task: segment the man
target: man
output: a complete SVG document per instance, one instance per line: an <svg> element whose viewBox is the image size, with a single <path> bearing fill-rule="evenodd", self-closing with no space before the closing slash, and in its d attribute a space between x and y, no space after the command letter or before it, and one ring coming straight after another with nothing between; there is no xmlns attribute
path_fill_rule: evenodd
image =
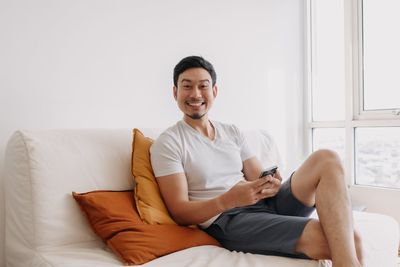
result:
<svg viewBox="0 0 400 267"><path fill-rule="evenodd" d="M215 71L211 63L200 57L190 56L181 60L174 69L174 81L173 94L178 106L183 113L183 119L160 135L151 148L151 161L165 203L170 213L176 222L183 225L199 224L205 231L217 239L225 247L232 250L272 255L317 259L332 259L333 266L362 266L362 251L360 237L354 232L350 202L345 182L343 168L337 154L328 150L321 150L313 153L290 178L282 184L279 170L274 174L259 178L262 166L249 147L243 135L235 126L212 121L208 117L208 113L218 93ZM318 210L319 220L308 218L314 207Z"/></svg>

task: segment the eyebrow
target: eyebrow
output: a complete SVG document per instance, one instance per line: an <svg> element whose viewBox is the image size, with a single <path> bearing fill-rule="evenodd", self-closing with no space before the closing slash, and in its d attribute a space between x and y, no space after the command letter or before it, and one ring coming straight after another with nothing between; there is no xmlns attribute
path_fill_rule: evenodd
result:
<svg viewBox="0 0 400 267"><path fill-rule="evenodd" d="M183 79L182 78L181 83L186 82L192 82L192 80L188 79ZM208 79L204 79L199 81L200 82L206 82L210 83L210 80Z"/></svg>

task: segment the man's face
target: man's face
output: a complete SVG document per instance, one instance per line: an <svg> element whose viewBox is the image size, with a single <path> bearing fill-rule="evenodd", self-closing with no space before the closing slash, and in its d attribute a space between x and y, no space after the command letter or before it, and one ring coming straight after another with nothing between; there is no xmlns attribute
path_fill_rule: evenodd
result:
<svg viewBox="0 0 400 267"><path fill-rule="evenodd" d="M209 73L205 69L201 68L191 68L181 73L178 78L177 87L174 86L174 96L177 101L179 107L182 112L188 117L195 120L203 118L211 107L214 100L217 94L217 87L212 85L212 79Z"/></svg>

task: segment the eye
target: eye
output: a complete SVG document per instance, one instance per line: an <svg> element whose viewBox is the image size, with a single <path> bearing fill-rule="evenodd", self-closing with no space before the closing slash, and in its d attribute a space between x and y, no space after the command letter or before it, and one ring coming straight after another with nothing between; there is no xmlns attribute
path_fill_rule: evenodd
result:
<svg viewBox="0 0 400 267"><path fill-rule="evenodd" d="M204 89L208 89L209 86L207 84L203 84L199 86L201 87L199 88Z"/></svg>

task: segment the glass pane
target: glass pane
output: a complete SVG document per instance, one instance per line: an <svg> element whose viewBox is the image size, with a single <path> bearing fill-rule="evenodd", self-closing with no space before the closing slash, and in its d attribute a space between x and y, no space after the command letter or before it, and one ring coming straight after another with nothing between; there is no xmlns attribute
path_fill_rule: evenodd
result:
<svg viewBox="0 0 400 267"><path fill-rule="evenodd" d="M345 88L344 33L344 5L343 0L315 0L311 2L312 4L311 9L312 63L312 113L314 121L321 121L344 120L345 102Z"/></svg>
<svg viewBox="0 0 400 267"><path fill-rule="evenodd" d="M356 128L356 184L390 187L400 188L400 127L367 127L363 128Z"/></svg>
<svg viewBox="0 0 400 267"><path fill-rule="evenodd" d="M363 27L364 89L364 110L392 109L396 109L400 108L400 94L399 69L398 64L400 61L400 38L399 34L400 16L399 17L400 4L400 0L363 0Z"/></svg>
<svg viewBox="0 0 400 267"><path fill-rule="evenodd" d="M320 149L330 149L338 153L343 162L344 159L345 151L344 143L345 145L345 133L344 128L313 128L313 151Z"/></svg>

